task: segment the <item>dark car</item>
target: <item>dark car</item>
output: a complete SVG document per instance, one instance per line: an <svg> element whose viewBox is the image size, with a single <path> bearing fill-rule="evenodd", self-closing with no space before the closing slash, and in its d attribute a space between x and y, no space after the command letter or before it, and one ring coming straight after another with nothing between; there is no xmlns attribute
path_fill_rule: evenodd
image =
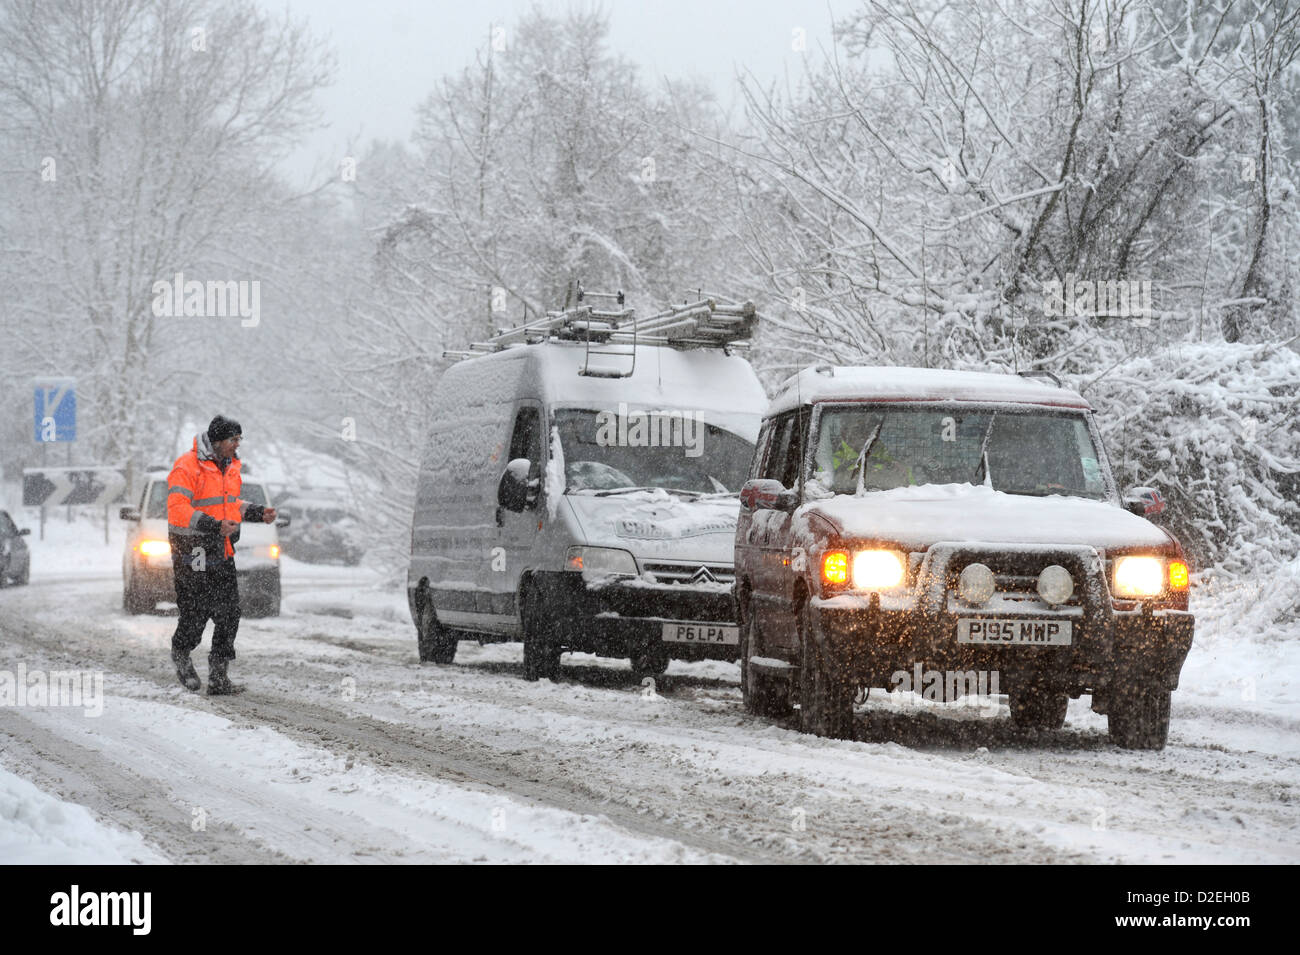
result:
<svg viewBox="0 0 1300 955"><path fill-rule="evenodd" d="M1171 696L1192 641L1194 620L1188 609L1189 568L1177 539L1140 515L1151 509L1150 494L1118 495L1088 403L1074 391L1017 376L893 368L821 368L791 378L768 411L742 498L736 540L736 594L741 624L742 690L747 709L760 715L785 715L797 701L803 730L826 736L851 736L855 695L864 688L913 689L912 673L954 674L952 696L986 693L990 675L1006 693L1015 725L1051 730L1063 726L1069 698L1091 693L1093 710L1108 716L1110 738L1124 748L1160 749L1167 740Z"/></svg>
<svg viewBox="0 0 1300 955"><path fill-rule="evenodd" d="M358 565L364 553L364 533L357 518L337 501L330 498L293 495L277 500L277 508L293 518L290 528L280 536L286 555L298 560L313 563L330 563L337 562L350 566Z"/></svg>
<svg viewBox="0 0 1300 955"><path fill-rule="evenodd" d="M30 528L18 529L8 513L0 510L0 585L7 581L17 584L27 584L30 576L30 551L22 537L30 534Z"/></svg>

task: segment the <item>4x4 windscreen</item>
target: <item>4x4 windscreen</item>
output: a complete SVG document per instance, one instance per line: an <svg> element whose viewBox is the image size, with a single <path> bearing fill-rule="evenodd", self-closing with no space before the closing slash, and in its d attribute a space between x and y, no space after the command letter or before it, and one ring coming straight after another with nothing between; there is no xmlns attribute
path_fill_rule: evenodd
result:
<svg viewBox="0 0 1300 955"><path fill-rule="evenodd" d="M828 407L822 411L814 441L813 480L829 493L856 494L860 472L863 491L884 490L911 485L985 482L985 460L992 488L1009 493L1031 495L1057 494L1104 499L1107 493L1097 451L1082 415L1026 411L966 411L949 407L900 409L894 406Z"/></svg>
<svg viewBox="0 0 1300 955"><path fill-rule="evenodd" d="M622 415L591 410L559 409L554 414L565 462L567 491L614 491L637 488L655 488L702 493L736 493L744 482L755 445L730 431L702 422L691 412L661 414L632 411Z"/></svg>

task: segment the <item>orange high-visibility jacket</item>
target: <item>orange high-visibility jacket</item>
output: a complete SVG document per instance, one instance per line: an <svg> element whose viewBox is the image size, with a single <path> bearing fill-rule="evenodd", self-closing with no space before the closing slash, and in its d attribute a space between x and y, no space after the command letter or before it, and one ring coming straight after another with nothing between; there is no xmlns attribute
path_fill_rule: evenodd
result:
<svg viewBox="0 0 1300 955"><path fill-rule="evenodd" d="M220 520L241 521L240 495L242 484L239 457L234 455L223 474L217 463L207 437L204 433L195 438L193 449L178 457L169 475L167 509L169 534L194 537L211 537L220 533ZM230 537L223 539L225 557L232 557L234 552Z"/></svg>

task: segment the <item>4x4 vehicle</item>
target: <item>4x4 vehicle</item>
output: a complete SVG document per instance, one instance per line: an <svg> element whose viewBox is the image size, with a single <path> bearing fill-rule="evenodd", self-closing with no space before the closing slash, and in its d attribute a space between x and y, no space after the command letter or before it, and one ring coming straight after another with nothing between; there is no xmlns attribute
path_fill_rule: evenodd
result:
<svg viewBox="0 0 1300 955"><path fill-rule="evenodd" d="M147 472L139 505L120 509L120 519L136 523L126 537L123 558L123 608L130 614L151 613L159 601L174 602L176 598L167 521L168 470L158 469ZM240 539L234 544L241 613L250 616L279 616L281 595L279 528L287 525L288 519L282 515L274 524L244 523L240 529ZM242 482L241 498L255 505L266 506L270 503L262 484L246 480Z"/></svg>
<svg viewBox="0 0 1300 955"><path fill-rule="evenodd" d="M1088 402L1072 390L1019 376L900 368L833 368L820 365L788 380L769 408L742 498L736 537L736 595L741 626L743 696L751 713L785 716L797 700L803 730L825 736L851 736L855 693L863 687L895 689L898 674L920 669L969 675L952 683L959 695L977 673L996 674L1019 727L1062 727L1069 698L1091 693L1093 710L1107 715L1111 740L1126 748L1163 748L1168 733L1170 698L1192 640L1194 620L1188 609L1189 568L1177 539L1141 516L1151 503L1137 496L1126 506L1117 493Z"/></svg>

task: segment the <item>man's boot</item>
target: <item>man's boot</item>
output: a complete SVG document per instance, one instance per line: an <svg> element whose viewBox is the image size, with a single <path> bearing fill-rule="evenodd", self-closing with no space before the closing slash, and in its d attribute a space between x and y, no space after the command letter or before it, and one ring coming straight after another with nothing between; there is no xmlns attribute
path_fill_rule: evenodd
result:
<svg viewBox="0 0 1300 955"><path fill-rule="evenodd" d="M194 666L189 653L181 653L173 650L172 657L179 680L186 689L197 692L201 687L201 681Z"/></svg>
<svg viewBox="0 0 1300 955"><path fill-rule="evenodd" d="M224 659L219 660L209 659L209 672L208 695L234 695L244 691L244 687L231 682L227 674L228 661Z"/></svg>

